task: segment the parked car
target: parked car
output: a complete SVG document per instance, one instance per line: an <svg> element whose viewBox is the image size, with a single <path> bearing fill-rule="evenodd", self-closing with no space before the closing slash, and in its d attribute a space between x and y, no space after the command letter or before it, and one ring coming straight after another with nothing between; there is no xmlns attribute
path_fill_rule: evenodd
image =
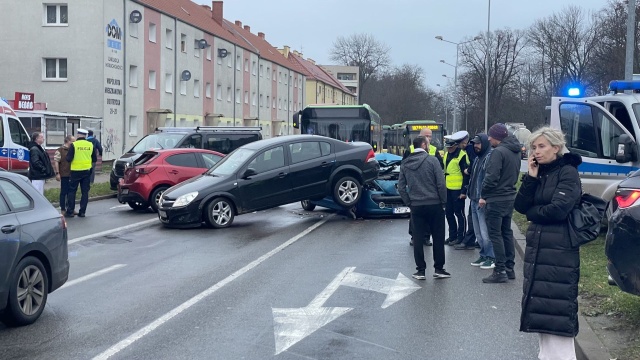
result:
<svg viewBox="0 0 640 360"><path fill-rule="evenodd" d="M31 324L37 320L43 311L49 294L63 285L68 278L69 268L67 240L67 226L64 217L34 188L26 177L20 175L2 171L0 177L0 320L8 326L19 326Z"/></svg>
<svg viewBox="0 0 640 360"><path fill-rule="evenodd" d="M607 269L611 277L622 291L640 296L640 170L633 173L619 184L613 200L611 204L613 212L609 220L606 238L605 252L608 259Z"/></svg>
<svg viewBox="0 0 640 360"><path fill-rule="evenodd" d="M201 149L166 149L168 150L149 151L145 152L133 162L131 166L127 166L124 175L118 186L118 202L126 203L134 210L147 209L150 205L153 211L158 211L158 201L165 190L179 183L201 174L212 167L224 157L222 153Z"/></svg>
<svg viewBox="0 0 640 360"><path fill-rule="evenodd" d="M347 143L326 137L309 135L288 135L259 141L244 145L227 156L206 173L170 188L161 196L159 217L164 225L178 227L199 226L203 221L213 228L222 228L230 226L237 215L270 208L307 199L320 199L330 194L335 202L346 208L354 207L362 195L362 186L378 177L379 166L372 148L368 143L360 142Z"/></svg>
<svg viewBox="0 0 640 360"><path fill-rule="evenodd" d="M397 188L399 174L402 157L397 155L386 153L381 153L374 155L380 166L379 173L377 179L364 185L362 191L362 195L352 212L353 216L359 217L382 216L406 216L410 214L410 208L404 205ZM340 211L344 209L334 202L332 197L328 196L320 200L304 200L300 203L305 211L312 211L318 206L332 209Z"/></svg>
<svg viewBox="0 0 640 360"><path fill-rule="evenodd" d="M157 129L154 133L147 135L140 140L128 151L119 158L113 162L110 178L110 185L112 190L116 190L120 179L124 176L124 172L127 165L131 165L140 155L149 150L155 150L179 148L192 148L205 149L218 152L226 155L242 145L262 139L261 127L231 127L209 126L199 126L197 127L162 127Z"/></svg>

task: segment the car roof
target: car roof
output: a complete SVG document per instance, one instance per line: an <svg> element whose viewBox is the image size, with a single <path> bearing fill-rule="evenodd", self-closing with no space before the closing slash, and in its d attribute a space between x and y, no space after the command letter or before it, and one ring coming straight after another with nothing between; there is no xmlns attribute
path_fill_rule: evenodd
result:
<svg viewBox="0 0 640 360"><path fill-rule="evenodd" d="M275 145L284 144L291 142L307 140L308 141L312 140L319 141L321 140L335 143L338 142L343 143L334 139L322 136L316 135L284 135L276 137L257 141L246 144L241 147L242 148L257 150Z"/></svg>

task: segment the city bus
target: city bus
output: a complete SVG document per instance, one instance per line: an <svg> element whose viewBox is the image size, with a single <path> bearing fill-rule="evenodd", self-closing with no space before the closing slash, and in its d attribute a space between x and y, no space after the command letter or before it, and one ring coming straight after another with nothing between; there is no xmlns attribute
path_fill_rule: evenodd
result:
<svg viewBox="0 0 640 360"><path fill-rule="evenodd" d="M382 151L380 152L391 152L389 151L390 141L390 136L392 135L391 130L391 126L389 125L383 125L382 128Z"/></svg>
<svg viewBox="0 0 640 360"><path fill-rule="evenodd" d="M409 120L411 121L406 121L401 124L396 124L392 126L392 130L395 134L393 143L391 147L393 149L389 152L398 155L402 157L406 149L410 147L414 138L419 135L420 131L426 128L432 129L432 134L431 145L433 145L440 151L444 149L444 136L447 134L442 123L438 123L432 120Z"/></svg>
<svg viewBox="0 0 640 360"><path fill-rule="evenodd" d="M293 127L299 129L302 134L308 134L324 136L347 142L358 141L368 142L376 152L382 151L382 133L380 117L368 104L360 105L320 105L309 105L302 110L293 114Z"/></svg>

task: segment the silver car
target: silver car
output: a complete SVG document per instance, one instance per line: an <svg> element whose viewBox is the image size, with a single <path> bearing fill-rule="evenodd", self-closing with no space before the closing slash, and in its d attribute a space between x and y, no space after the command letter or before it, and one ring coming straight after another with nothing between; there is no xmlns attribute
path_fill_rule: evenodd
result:
<svg viewBox="0 0 640 360"><path fill-rule="evenodd" d="M51 204L47 199L37 192L26 177L20 175L2 171L0 175L0 320L8 326L19 326L31 324L37 320L43 311L49 294L63 285L68 278L69 268L67 240L67 227L65 219Z"/></svg>

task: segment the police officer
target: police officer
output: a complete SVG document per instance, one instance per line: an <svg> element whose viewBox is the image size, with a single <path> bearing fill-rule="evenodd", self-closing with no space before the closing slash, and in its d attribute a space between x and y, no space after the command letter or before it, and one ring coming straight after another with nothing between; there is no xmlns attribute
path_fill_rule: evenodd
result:
<svg viewBox="0 0 640 360"><path fill-rule="evenodd" d="M459 147L461 141L468 137L468 133L464 131L453 135L444 143L447 150L444 156L444 162L445 182L447 190L446 216L449 232L449 236L445 243L451 246L461 243L465 237L466 219L464 209L466 194L466 188L468 184L469 178L466 171L470 164L465 150Z"/></svg>
<svg viewBox="0 0 640 360"><path fill-rule="evenodd" d="M78 214L79 217L85 217L89 194L90 186L90 179L92 168L92 162L97 162L97 152L92 143L86 139L88 132L87 130L78 128L77 133L77 140L69 146L69 150L66 156L66 160L70 163L70 168L69 191L67 197L67 204L65 217L74 217L76 192L79 184L81 189L81 195L80 208Z"/></svg>

